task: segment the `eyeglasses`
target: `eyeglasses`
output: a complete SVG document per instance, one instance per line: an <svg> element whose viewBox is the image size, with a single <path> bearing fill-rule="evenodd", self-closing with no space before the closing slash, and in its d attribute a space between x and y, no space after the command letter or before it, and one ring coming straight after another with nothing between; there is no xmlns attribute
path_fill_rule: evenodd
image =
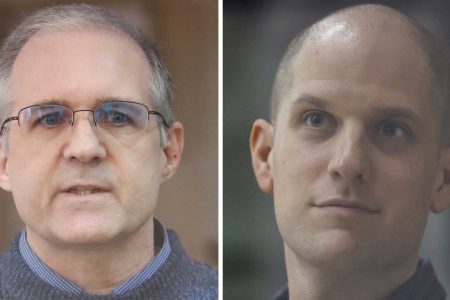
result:
<svg viewBox="0 0 450 300"><path fill-rule="evenodd" d="M145 105L140 103L128 101L109 101L100 103L92 110L85 109L79 110L74 110L67 106L56 104L51 104L35 105L23 108L19 111L18 115L7 118L3 123L0 130L0 135L3 135L7 123L11 121L17 120L20 127L28 134L34 137L44 137L56 134L65 128L73 126L75 119L75 113L85 111L92 112L93 116L94 125L114 136L124 136L138 133L146 128L150 120L150 115L155 115L161 118L162 122L167 128L170 127L160 112L151 110Z"/></svg>

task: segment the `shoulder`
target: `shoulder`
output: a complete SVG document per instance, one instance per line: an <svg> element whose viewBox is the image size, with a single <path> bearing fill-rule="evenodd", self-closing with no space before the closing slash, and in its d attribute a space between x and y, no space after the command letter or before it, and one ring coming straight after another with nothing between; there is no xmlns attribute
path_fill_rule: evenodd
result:
<svg viewBox="0 0 450 300"><path fill-rule="evenodd" d="M288 287L287 283L284 287L279 290L278 291L274 297L273 300L288 300L289 298L289 294Z"/></svg>
<svg viewBox="0 0 450 300"><path fill-rule="evenodd" d="M189 295L201 295L203 299L217 299L218 295L218 278L217 271L211 267L205 264L194 261L191 261L191 266L188 268L190 276L186 276L186 281L181 285L180 294L188 296Z"/></svg>
<svg viewBox="0 0 450 300"><path fill-rule="evenodd" d="M217 288L218 280L218 273L216 269L209 266L209 265L195 261L191 260L191 273L192 277L196 282L198 286L203 286L206 288Z"/></svg>
<svg viewBox="0 0 450 300"><path fill-rule="evenodd" d="M14 270L16 263L17 263L16 252L18 253L18 235L12 242L9 249L4 252L0 254L0 287L3 278L5 275Z"/></svg>
<svg viewBox="0 0 450 300"><path fill-rule="evenodd" d="M7 281L5 277L8 276L8 272L11 270L8 255L9 257L9 251L0 254L0 299L6 299L7 297L7 289L5 285Z"/></svg>
<svg viewBox="0 0 450 300"><path fill-rule="evenodd" d="M21 269L21 261L17 258L19 257L18 252L19 254L18 245L19 235L17 235L12 242L8 250L0 254L0 299L5 299L5 294L8 290L9 283L14 281L15 278L18 271L16 270Z"/></svg>
<svg viewBox="0 0 450 300"><path fill-rule="evenodd" d="M404 283L389 295L388 299L424 299L443 300L447 299L446 293L444 288L438 279L431 263L428 258L420 258L417 265L416 272Z"/></svg>
<svg viewBox="0 0 450 300"><path fill-rule="evenodd" d="M197 295L201 295L202 299L217 299L218 295L218 273L216 269L209 266L209 265L190 259L184 250L175 232L170 230L169 231L169 239L172 250L171 255L171 260L176 262L176 269L177 274L181 279L178 286L180 295L184 295L188 298Z"/></svg>
<svg viewBox="0 0 450 300"><path fill-rule="evenodd" d="M1 296L2 285L2 281L4 265L5 257L6 254L5 253L1 253L0 256L0 294Z"/></svg>

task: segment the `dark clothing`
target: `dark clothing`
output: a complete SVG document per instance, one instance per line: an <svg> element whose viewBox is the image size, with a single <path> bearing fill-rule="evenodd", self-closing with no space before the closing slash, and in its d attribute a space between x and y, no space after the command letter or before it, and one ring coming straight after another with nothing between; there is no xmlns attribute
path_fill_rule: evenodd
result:
<svg viewBox="0 0 450 300"><path fill-rule="evenodd" d="M0 257L0 299L17 299L21 300L78 299L92 300L109 299L132 299L136 300L149 299L218 299L217 271L204 264L193 261L186 254L175 232L169 230L169 239L171 247L171 253L165 262L152 277L139 286L121 295L110 295L96 296L83 293L77 295L65 292L46 283L42 280L30 269L21 256L19 249L19 235L15 238L9 250Z"/></svg>
<svg viewBox="0 0 450 300"><path fill-rule="evenodd" d="M446 300L446 294L444 288L439 282L436 276L430 261L426 259L420 259L416 271L411 278L410 278L398 288L388 296L386 300ZM274 299L275 300L289 300L288 287L286 286L278 292Z"/></svg>

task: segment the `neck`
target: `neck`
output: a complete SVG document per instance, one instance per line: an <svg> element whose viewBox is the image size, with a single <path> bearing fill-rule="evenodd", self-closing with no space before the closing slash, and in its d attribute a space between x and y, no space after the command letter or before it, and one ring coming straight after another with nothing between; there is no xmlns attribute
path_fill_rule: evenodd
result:
<svg viewBox="0 0 450 300"><path fill-rule="evenodd" d="M39 258L51 268L55 272L78 285L85 293L101 295L104 294L110 294L113 288L129 279L145 267L154 255L154 245L153 218L150 218L138 231L131 235L124 237L116 238L115 240L100 244L76 246L56 244L50 243L46 240L27 227L27 240L30 246Z"/></svg>
<svg viewBox="0 0 450 300"><path fill-rule="evenodd" d="M322 265L318 267L307 262L302 258L297 255L285 244L285 253L288 279L289 293L289 299L316 300L334 299L337 300L351 299L368 300L380 300L384 299L410 277L414 274L416 267L417 259L412 259L407 263L402 262L402 266L379 267L374 267L364 270L364 268L350 267L347 269L337 269L332 266L326 267Z"/></svg>

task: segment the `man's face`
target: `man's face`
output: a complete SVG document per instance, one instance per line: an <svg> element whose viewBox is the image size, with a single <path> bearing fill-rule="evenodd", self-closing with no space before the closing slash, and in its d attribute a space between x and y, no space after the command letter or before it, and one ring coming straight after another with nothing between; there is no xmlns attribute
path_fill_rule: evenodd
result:
<svg viewBox="0 0 450 300"><path fill-rule="evenodd" d="M411 41L385 34L365 39L338 32L333 35L307 41L292 63L293 82L285 91L274 128L273 148L269 155L277 221L286 246L298 256L317 266L323 266L348 269L357 266L386 268L397 262L409 263L415 260L436 186L440 161L439 129L440 119L437 106L432 98L429 69L422 55Z"/></svg>
<svg viewBox="0 0 450 300"><path fill-rule="evenodd" d="M80 112L75 115L75 125L56 137L42 141L27 137L15 121L10 125L9 150L4 170L9 182L17 209L29 232L51 242L64 243L86 243L108 241L131 233L150 221L157 201L159 186L164 177L166 162L165 152L160 146L160 137L155 117L151 116L147 128L138 134L122 138L103 135L92 125L92 112ZM67 105L74 110L91 109L102 100L111 98L136 101L151 107L144 83L148 80L150 67L142 51L129 39L107 31L91 29L77 32L39 32L22 49L15 62L12 73L12 85L15 97L12 114L17 114L21 108L49 101Z"/></svg>

